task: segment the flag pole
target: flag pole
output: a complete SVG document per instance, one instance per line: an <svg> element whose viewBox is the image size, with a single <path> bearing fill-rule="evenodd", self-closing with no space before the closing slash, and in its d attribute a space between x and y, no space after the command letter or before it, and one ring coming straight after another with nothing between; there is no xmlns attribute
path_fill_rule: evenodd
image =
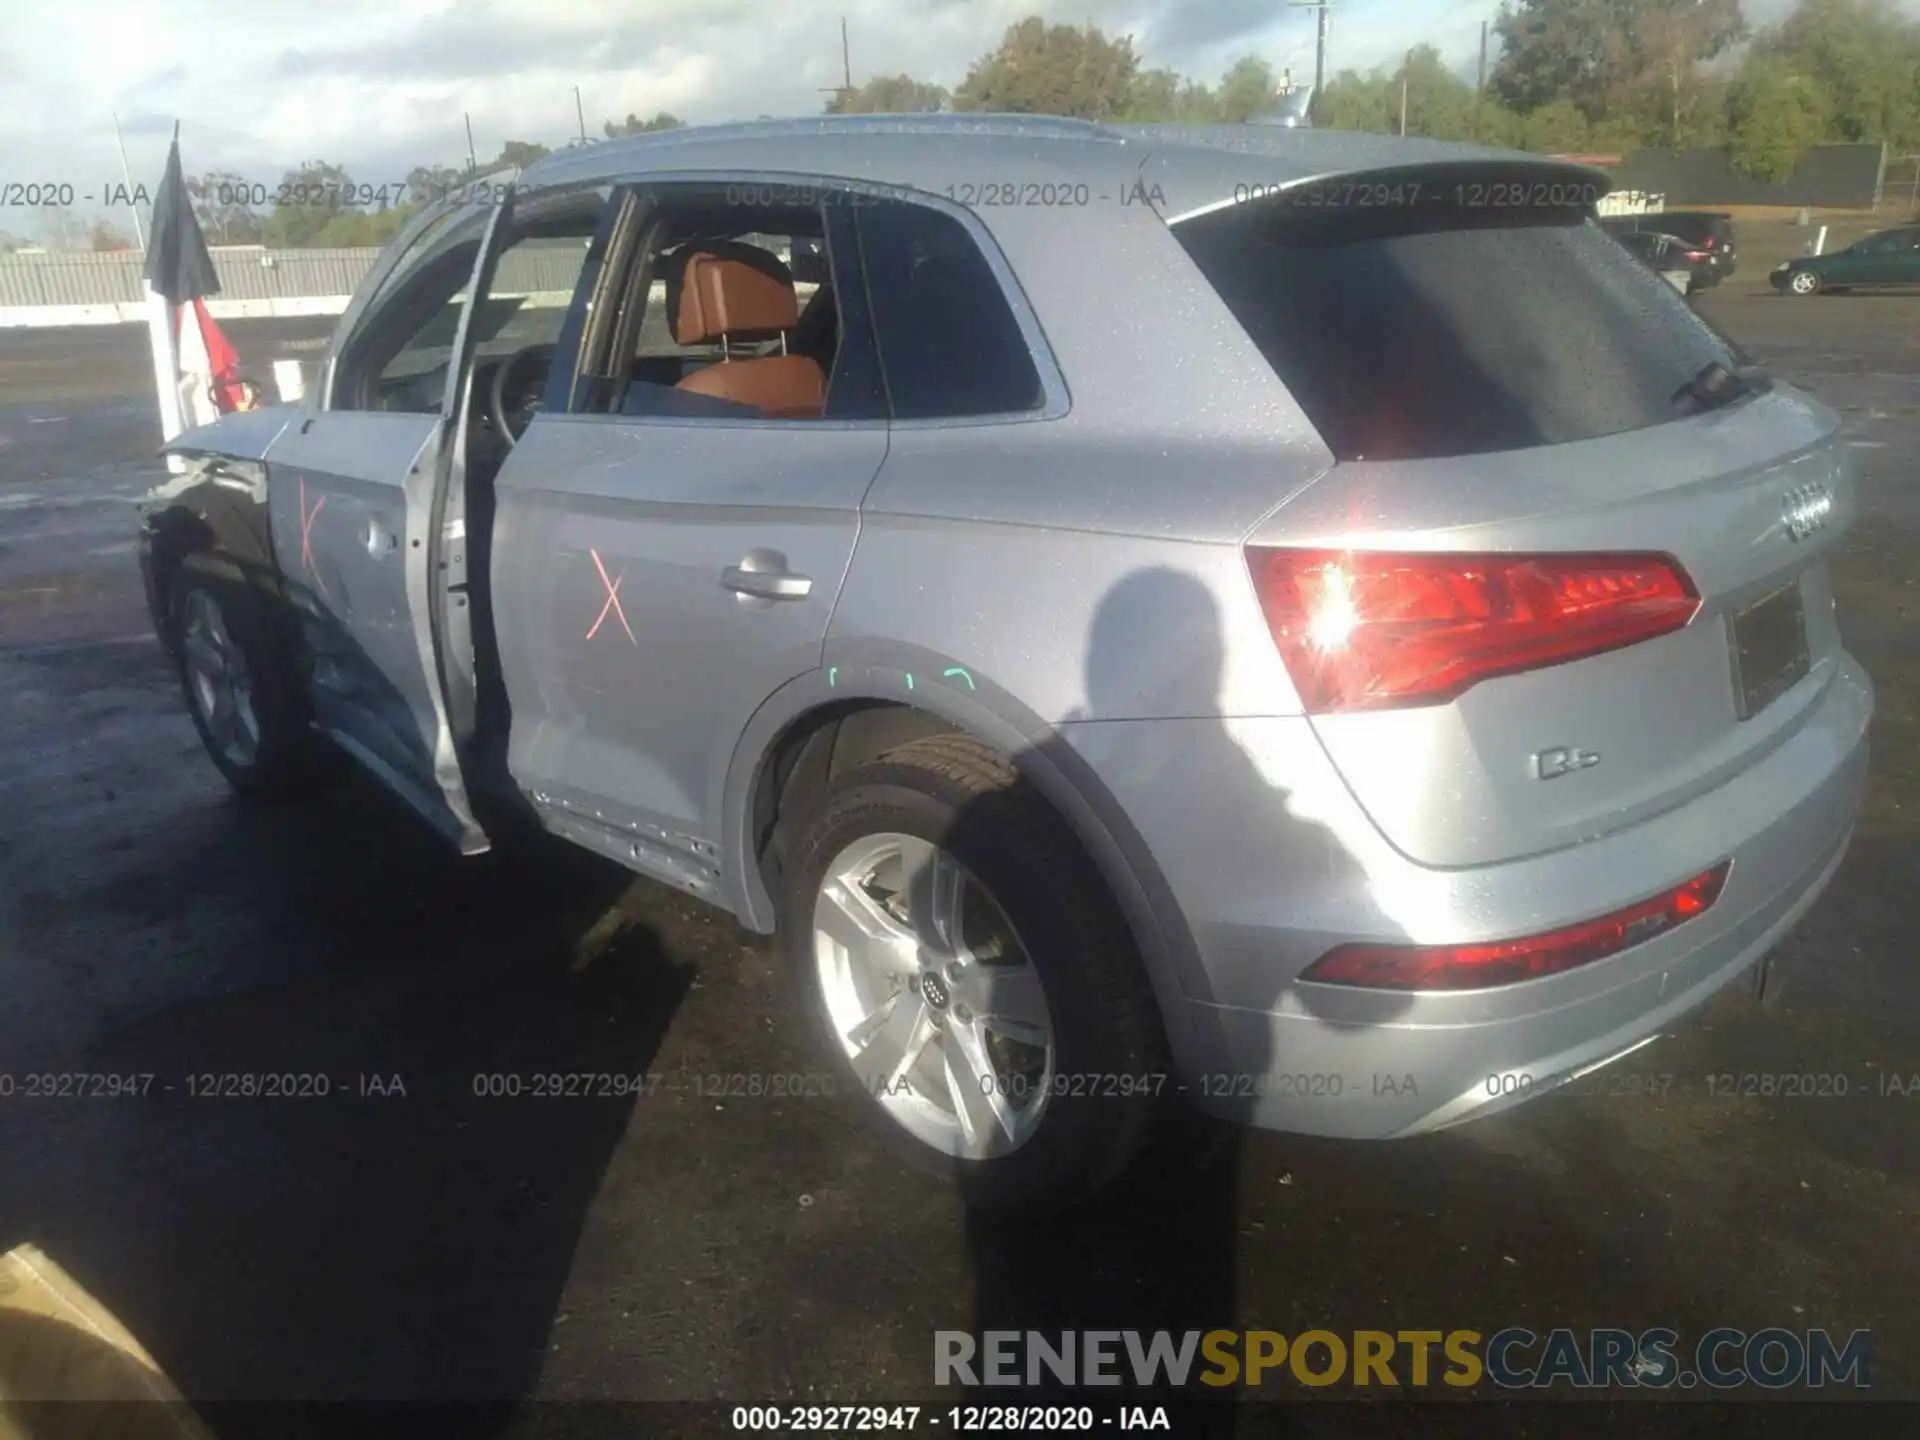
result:
<svg viewBox="0 0 1920 1440"><path fill-rule="evenodd" d="M135 191L123 137L115 111L113 119L117 145L122 164L129 205L136 234L137 248L144 254L146 244L137 203L134 198Z"/></svg>
<svg viewBox="0 0 1920 1440"><path fill-rule="evenodd" d="M143 265L143 284L146 300L150 347L155 379L157 401L163 444L179 435L185 427L179 383L177 344L172 307L165 297L154 290L150 279L145 278ZM185 462L177 456L168 456L168 469L176 474L185 472ZM177 145L179 125L176 120L173 141Z"/></svg>

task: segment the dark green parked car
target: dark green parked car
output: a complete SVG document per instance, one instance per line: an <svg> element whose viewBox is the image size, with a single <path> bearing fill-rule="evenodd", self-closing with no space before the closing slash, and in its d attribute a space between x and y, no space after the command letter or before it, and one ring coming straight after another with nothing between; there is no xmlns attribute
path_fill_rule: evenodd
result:
<svg viewBox="0 0 1920 1440"><path fill-rule="evenodd" d="M1842 250L1816 256L1799 257L1776 267L1769 277L1774 288L1793 295L1808 296L1824 290L1842 290L1857 286L1887 286L1920 285L1920 226L1905 226L1871 233Z"/></svg>

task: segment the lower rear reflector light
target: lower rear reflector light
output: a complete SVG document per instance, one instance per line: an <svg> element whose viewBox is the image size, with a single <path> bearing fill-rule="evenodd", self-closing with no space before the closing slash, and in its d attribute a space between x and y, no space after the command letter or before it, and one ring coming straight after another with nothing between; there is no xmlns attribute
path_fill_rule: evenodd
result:
<svg viewBox="0 0 1920 1440"><path fill-rule="evenodd" d="M1670 891L1609 915L1538 935L1497 942L1447 946L1355 944L1339 946L1313 963L1299 978L1320 983L1404 991L1482 989L1557 974L1615 954L1667 932L1709 909L1718 899L1732 864L1727 860Z"/></svg>

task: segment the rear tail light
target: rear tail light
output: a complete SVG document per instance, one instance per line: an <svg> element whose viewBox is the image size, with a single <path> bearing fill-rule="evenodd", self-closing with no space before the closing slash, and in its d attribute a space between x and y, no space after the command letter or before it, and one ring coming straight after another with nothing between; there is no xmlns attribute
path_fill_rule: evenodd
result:
<svg viewBox="0 0 1920 1440"><path fill-rule="evenodd" d="M1709 258L1707 251L1695 249L1684 252L1685 258L1691 262L1698 262Z"/></svg>
<svg viewBox="0 0 1920 1440"><path fill-rule="evenodd" d="M1709 234L1703 240L1702 244L1705 249L1710 250L1714 248L1716 243L1716 239L1713 235Z"/></svg>
<svg viewBox="0 0 1920 1440"><path fill-rule="evenodd" d="M1309 966L1300 979L1322 983L1403 991L1482 989L1555 974L1607 957L1666 933L1710 908L1719 897L1732 864L1725 861L1671 891L1609 915L1539 935L1500 942L1451 946L1351 944L1337 947Z"/></svg>
<svg viewBox="0 0 1920 1440"><path fill-rule="evenodd" d="M1554 665L1634 644L1684 627L1700 609L1698 594L1683 568L1671 557L1647 554L1483 554L1350 552L1249 547L1248 564L1272 634L1308 714L1442 704L1485 678Z"/></svg>

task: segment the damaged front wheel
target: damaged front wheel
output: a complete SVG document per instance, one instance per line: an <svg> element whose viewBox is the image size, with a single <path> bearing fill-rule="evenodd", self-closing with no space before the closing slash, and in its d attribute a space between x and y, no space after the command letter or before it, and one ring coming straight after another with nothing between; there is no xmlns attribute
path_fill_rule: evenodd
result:
<svg viewBox="0 0 1920 1440"><path fill-rule="evenodd" d="M208 755L239 794L283 800L309 792L316 777L315 747L291 655L274 643L262 604L251 588L189 558L175 579L169 595L168 646L174 657L187 705Z"/></svg>

